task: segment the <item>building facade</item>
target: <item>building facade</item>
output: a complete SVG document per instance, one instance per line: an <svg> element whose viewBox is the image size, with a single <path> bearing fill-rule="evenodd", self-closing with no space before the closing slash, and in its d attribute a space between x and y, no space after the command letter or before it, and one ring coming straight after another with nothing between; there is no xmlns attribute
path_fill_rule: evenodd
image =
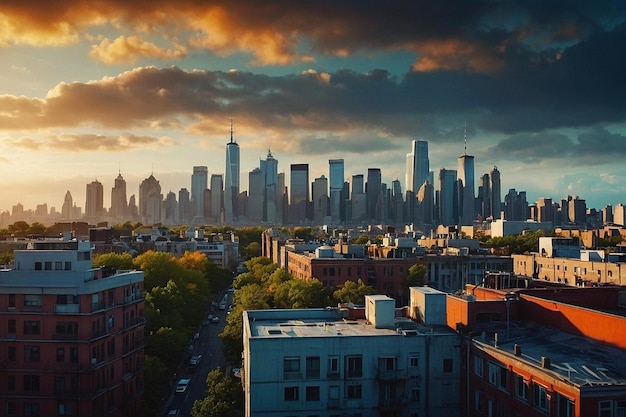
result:
<svg viewBox="0 0 626 417"><path fill-rule="evenodd" d="M2 363L0 405L0 414L7 416L129 416L142 414L145 326L143 290L143 271L116 271L109 268L93 268L89 241L31 241L26 250L16 250L14 268L0 271L0 331L4 353Z"/></svg>

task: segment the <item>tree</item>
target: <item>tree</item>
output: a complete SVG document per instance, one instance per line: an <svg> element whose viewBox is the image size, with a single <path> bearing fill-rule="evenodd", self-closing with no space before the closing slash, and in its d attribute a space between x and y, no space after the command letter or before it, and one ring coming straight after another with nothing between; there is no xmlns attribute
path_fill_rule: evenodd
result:
<svg viewBox="0 0 626 417"><path fill-rule="evenodd" d="M27 222L23 221L18 221L8 226L8 232L16 236L26 236L27 233L30 226Z"/></svg>
<svg viewBox="0 0 626 417"><path fill-rule="evenodd" d="M425 265L421 264L415 264L408 268L409 273L407 277L407 286L409 287L418 286L422 286L426 285L427 281L427 269Z"/></svg>
<svg viewBox="0 0 626 417"><path fill-rule="evenodd" d="M261 244L258 242L252 242L245 246L243 251L242 256L247 259L261 256L262 252L261 248Z"/></svg>
<svg viewBox="0 0 626 417"><path fill-rule="evenodd" d="M224 373L220 367L209 372L206 379L208 396L202 400L198 400L194 402L191 412L192 417L234 417L243 415L243 392L241 388L241 383L236 379Z"/></svg>
<svg viewBox="0 0 626 417"><path fill-rule="evenodd" d="M28 234L33 235L42 235L46 233L47 227L41 223L39 222L33 222L28 229Z"/></svg>
<svg viewBox="0 0 626 417"><path fill-rule="evenodd" d="M360 278L356 283L352 281L346 281L342 287L333 292L333 296L337 301L342 302L351 302L355 304L364 304L365 300L365 295L375 294L376 292L374 288L363 283L363 282Z"/></svg>
<svg viewBox="0 0 626 417"><path fill-rule="evenodd" d="M94 255L93 262L94 267L105 266L109 266L114 267L119 270L127 270L133 268L133 259L131 254L127 253L107 253L101 254Z"/></svg>

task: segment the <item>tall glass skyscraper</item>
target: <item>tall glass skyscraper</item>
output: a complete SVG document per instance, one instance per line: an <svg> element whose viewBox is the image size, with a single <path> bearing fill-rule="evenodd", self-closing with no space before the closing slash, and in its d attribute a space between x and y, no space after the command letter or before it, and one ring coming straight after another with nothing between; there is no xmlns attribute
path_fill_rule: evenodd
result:
<svg viewBox="0 0 626 417"><path fill-rule="evenodd" d="M291 164L290 181L290 205L289 222L292 224L300 224L304 222L308 219L309 193L309 164Z"/></svg>
<svg viewBox="0 0 626 417"><path fill-rule="evenodd" d="M217 224L221 224L222 220L222 211L224 199L223 184L223 178L221 174L212 174L210 183L211 187L211 218L216 220Z"/></svg>
<svg viewBox="0 0 626 417"><path fill-rule="evenodd" d="M344 206L342 197L342 193L344 182L344 159L329 159L329 185L330 191L329 195L330 201L330 215L333 223L339 223L342 219L343 208Z"/></svg>
<svg viewBox="0 0 626 417"><path fill-rule="evenodd" d="M382 188L382 177L380 168L368 168L366 188L367 214L368 219L372 219L376 221L380 221L379 201Z"/></svg>
<svg viewBox="0 0 626 417"><path fill-rule="evenodd" d="M459 222L460 225L472 225L476 217L475 203L474 178L474 157L470 155L465 154L458 157L458 164L459 196L460 217Z"/></svg>
<svg viewBox="0 0 626 417"><path fill-rule="evenodd" d="M406 190L417 193L426 180L433 181L430 177L430 172L428 152L428 142L421 140L413 140L412 145L411 152L406 155Z"/></svg>
<svg viewBox="0 0 626 417"><path fill-rule="evenodd" d="M193 218L197 218L198 222L202 223L203 221L205 211L204 202L204 195L208 185L208 168L205 166L193 166L193 173L191 179L191 193L192 215Z"/></svg>
<svg viewBox="0 0 626 417"><path fill-rule="evenodd" d="M273 156L269 148L266 160L260 160L260 168L264 182L264 191L263 220L272 223L280 222L282 218L279 218L279 209L277 206L279 200L278 189L278 161Z"/></svg>
<svg viewBox="0 0 626 417"><path fill-rule="evenodd" d="M230 141L226 146L226 166L224 184L224 215L226 223L230 223L237 222L239 214L238 200L240 189L240 151L238 143L235 142L233 138L233 125L231 119Z"/></svg>
<svg viewBox="0 0 626 417"><path fill-rule="evenodd" d="M439 223L448 226L457 224L458 215L457 200L457 171L453 170L441 169L439 173L439 187L437 207L438 209L438 219Z"/></svg>
<svg viewBox="0 0 626 417"><path fill-rule="evenodd" d="M121 220L126 218L128 210L126 182L120 172L114 182L115 186L112 188L111 195L111 208L110 213L112 218L116 220Z"/></svg>

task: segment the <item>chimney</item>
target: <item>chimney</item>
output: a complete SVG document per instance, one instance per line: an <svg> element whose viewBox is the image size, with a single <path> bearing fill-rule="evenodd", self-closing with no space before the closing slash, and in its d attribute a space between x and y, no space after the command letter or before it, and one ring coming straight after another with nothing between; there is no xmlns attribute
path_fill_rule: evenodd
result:
<svg viewBox="0 0 626 417"><path fill-rule="evenodd" d="M517 356L521 356L521 345L517 344L514 344L514 355Z"/></svg>
<svg viewBox="0 0 626 417"><path fill-rule="evenodd" d="M545 369L550 369L551 364L550 362L550 358L541 356L541 367Z"/></svg>

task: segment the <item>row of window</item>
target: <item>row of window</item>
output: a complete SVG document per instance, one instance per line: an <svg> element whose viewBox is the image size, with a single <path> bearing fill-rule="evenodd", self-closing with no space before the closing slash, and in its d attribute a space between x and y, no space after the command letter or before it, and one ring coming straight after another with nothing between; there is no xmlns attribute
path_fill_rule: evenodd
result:
<svg viewBox="0 0 626 417"><path fill-rule="evenodd" d="M55 323L55 335L62 338L76 336L78 335L78 322L67 322L63 321ZM26 335L41 335L41 320L23 320L23 333ZM7 326L7 333L15 336L17 327L17 321L14 319L8 319Z"/></svg>
<svg viewBox="0 0 626 417"><path fill-rule="evenodd" d="M64 262L60 261L51 262L53 261L46 261L44 262L36 261L34 265L34 270L51 270L54 263L54 270L61 271L59 270L64 270L68 271L72 270L72 263L68 261Z"/></svg>

